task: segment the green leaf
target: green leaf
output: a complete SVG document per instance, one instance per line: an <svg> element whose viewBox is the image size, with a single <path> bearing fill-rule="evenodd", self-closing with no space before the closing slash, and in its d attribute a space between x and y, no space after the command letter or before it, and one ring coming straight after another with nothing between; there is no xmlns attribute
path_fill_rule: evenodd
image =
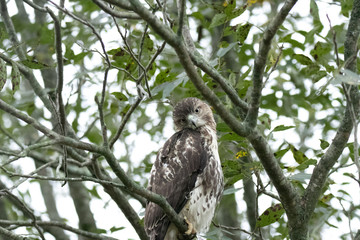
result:
<svg viewBox="0 0 360 240"><path fill-rule="evenodd" d="M314 49L310 51L310 53L315 60L317 61L326 55L327 55L331 52L332 48L332 46L330 44L321 42L317 42L315 45Z"/></svg>
<svg viewBox="0 0 360 240"><path fill-rule="evenodd" d="M272 132L276 132L283 131L293 128L295 128L295 126L291 126L279 125L280 126L276 126L272 131Z"/></svg>
<svg viewBox="0 0 360 240"><path fill-rule="evenodd" d="M271 129L271 119L269 115L265 113L266 114L261 115L259 118L259 120L262 126L263 126L267 129Z"/></svg>
<svg viewBox="0 0 360 240"><path fill-rule="evenodd" d="M213 17L210 25L209 28L213 28L220 25L224 24L227 20L227 15L223 13L218 13L220 14L217 14Z"/></svg>
<svg viewBox="0 0 360 240"><path fill-rule="evenodd" d="M240 141L244 140L244 138L240 136L233 132L230 132L222 136L219 140L220 141Z"/></svg>
<svg viewBox="0 0 360 240"><path fill-rule="evenodd" d="M158 94L158 93L162 91L163 93L162 98L166 98L167 97L172 93L174 89L182 83L187 81L188 79L186 75L182 74L180 74L176 80L171 82L165 82L153 88L152 91L151 91L154 96Z"/></svg>
<svg viewBox="0 0 360 240"><path fill-rule="evenodd" d="M12 65L11 78L12 87L12 91L13 95L19 88L20 82L20 72L17 65L14 62Z"/></svg>
<svg viewBox="0 0 360 240"><path fill-rule="evenodd" d="M317 161L318 160L312 159L308 159L310 160L307 160L302 163L298 166L297 165L296 169L301 170L301 171L306 169L311 165L316 165Z"/></svg>
<svg viewBox="0 0 360 240"><path fill-rule="evenodd" d="M351 70L345 69L344 68L341 73L337 74L334 79L331 83L333 84L346 83L352 85L360 85L360 76L356 73L352 72Z"/></svg>
<svg viewBox="0 0 360 240"><path fill-rule="evenodd" d="M21 63L29 68L34 69L42 69L51 68L52 66L42 63L39 62L33 59L31 60L32 59L29 59L25 60L19 62Z"/></svg>
<svg viewBox="0 0 360 240"><path fill-rule="evenodd" d="M128 97L122 93L120 92L112 92L111 94L116 97L119 101L128 101Z"/></svg>
<svg viewBox="0 0 360 240"><path fill-rule="evenodd" d="M6 82L7 78L7 75L6 64L0 57L0 91L2 90Z"/></svg>
<svg viewBox="0 0 360 240"><path fill-rule="evenodd" d="M112 233L117 231L125 229L125 227L116 227L114 226L110 228L110 232Z"/></svg>
<svg viewBox="0 0 360 240"><path fill-rule="evenodd" d="M217 131L222 132L232 132L232 130L226 123L222 122L221 122L217 124L216 129Z"/></svg>
<svg viewBox="0 0 360 240"><path fill-rule="evenodd" d="M288 152L290 148L288 146L287 148L280 150L274 153L275 158L280 159Z"/></svg>
<svg viewBox="0 0 360 240"><path fill-rule="evenodd" d="M228 195L233 194L239 191L240 189L241 191L241 188L237 188L231 187L229 188L225 190L224 189L223 195Z"/></svg>
<svg viewBox="0 0 360 240"><path fill-rule="evenodd" d="M296 54L292 57L295 59L301 64L305 65L309 65L313 64L313 61L308 57L302 54Z"/></svg>
<svg viewBox="0 0 360 240"><path fill-rule="evenodd" d="M310 3L310 14L312 15L313 19L313 24L317 29L318 34L323 28L323 26L321 22L319 14L319 10L317 4L315 0L311 0Z"/></svg>
<svg viewBox="0 0 360 240"><path fill-rule="evenodd" d="M221 58L222 57L234 47L237 43L235 42L231 43L226 47L224 48L220 48L217 52L217 56Z"/></svg>
<svg viewBox="0 0 360 240"><path fill-rule="evenodd" d="M330 144L326 141L322 139L320 139L320 145L321 149L325 150L328 146L329 147Z"/></svg>
<svg viewBox="0 0 360 240"><path fill-rule="evenodd" d="M297 149L292 145L291 144L289 145L290 147L291 152L292 150L293 156L296 162L300 164L304 162L308 159L305 154Z"/></svg>
<svg viewBox="0 0 360 240"><path fill-rule="evenodd" d="M152 52L154 49L154 44L149 35L150 34L146 34L145 36L144 43L143 47L150 52Z"/></svg>
<svg viewBox="0 0 360 240"><path fill-rule="evenodd" d="M241 44L243 44L247 37L252 26L253 25L249 23L245 23L247 24L241 25L239 24L237 27L236 31L237 41Z"/></svg>
<svg viewBox="0 0 360 240"><path fill-rule="evenodd" d="M341 3L341 14L342 14L346 17L348 18L349 17L349 13L350 13L353 7L353 2L355 1L351 0L342 0L340 1Z"/></svg>
<svg viewBox="0 0 360 240"><path fill-rule="evenodd" d="M303 173L298 173L296 174L295 174L289 177L289 179L302 182L305 182L305 180L309 180L311 178L311 174Z"/></svg>
<svg viewBox="0 0 360 240"><path fill-rule="evenodd" d="M91 189L88 189L89 193L93 196L99 199L101 199L101 198L97 191L97 188L95 186Z"/></svg>
<svg viewBox="0 0 360 240"><path fill-rule="evenodd" d="M281 204L277 204L273 206L272 206L265 210L257 220L256 225L257 228L267 226L273 223L278 221L280 218L285 212L285 210Z"/></svg>

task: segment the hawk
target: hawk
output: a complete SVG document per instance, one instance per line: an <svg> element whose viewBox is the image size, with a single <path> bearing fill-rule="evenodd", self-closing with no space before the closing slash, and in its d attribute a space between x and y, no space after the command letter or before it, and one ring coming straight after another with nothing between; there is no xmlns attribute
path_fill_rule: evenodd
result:
<svg viewBox="0 0 360 240"><path fill-rule="evenodd" d="M148 189L153 192L164 196L177 213L187 222L189 228L186 234L191 235L198 233L207 233L212 220L216 206L219 201L223 191L223 175L219 158L216 131L216 124L210 107L202 101L196 98L191 97L182 100L174 107L173 118L175 126L177 132L169 139L159 151L155 162L152 168ZM152 202L148 202L146 207L144 223L146 232L151 240L175 240L181 238L181 236L175 225L171 223L167 216L159 206Z"/></svg>

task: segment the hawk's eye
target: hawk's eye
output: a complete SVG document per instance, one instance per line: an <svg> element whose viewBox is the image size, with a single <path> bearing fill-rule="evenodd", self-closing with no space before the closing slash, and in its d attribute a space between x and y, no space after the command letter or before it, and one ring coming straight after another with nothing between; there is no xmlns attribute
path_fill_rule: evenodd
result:
<svg viewBox="0 0 360 240"><path fill-rule="evenodd" d="M184 119L179 120L182 122L180 123L183 123L187 121Z"/></svg>
<svg viewBox="0 0 360 240"><path fill-rule="evenodd" d="M198 113L200 112L200 108L199 107L195 109L195 112Z"/></svg>

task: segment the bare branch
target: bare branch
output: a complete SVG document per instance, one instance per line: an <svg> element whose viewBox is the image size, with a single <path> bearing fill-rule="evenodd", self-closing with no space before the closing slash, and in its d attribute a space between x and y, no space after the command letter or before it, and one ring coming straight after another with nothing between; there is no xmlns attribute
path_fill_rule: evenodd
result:
<svg viewBox="0 0 360 240"><path fill-rule="evenodd" d="M337 132L332 142L327 150L320 160L318 164L315 168L307 188L303 197L303 202L306 202L306 206L304 220L307 221L309 220L317 203L328 175L331 169L339 158L345 147L353 128L353 123L351 115L351 104L348 102L344 115ZM353 7L344 45L345 58L345 62L352 58L357 47L357 41L359 37L360 25L360 0L354 0ZM355 111L356 116L359 110L358 105L359 93L357 87L358 86L349 86L349 95ZM352 62L347 64L347 68L352 71L356 71L356 61L350 61Z"/></svg>
<svg viewBox="0 0 360 240"><path fill-rule="evenodd" d="M0 226L0 235L7 237L10 239L17 240L22 240L27 239L19 235L15 234L12 232L8 230L7 229Z"/></svg>
<svg viewBox="0 0 360 240"><path fill-rule="evenodd" d="M0 0L0 13L3 19L4 24L9 35L13 46L15 49L17 54L21 61L22 60L26 60L26 56L25 52L21 47L20 41L18 40L16 31L15 30L13 23L9 15L7 8L6 1L4 0Z"/></svg>
<svg viewBox="0 0 360 240"><path fill-rule="evenodd" d="M100 0L93 0L93 2L99 6L103 11L113 16L114 17L122 19L141 19L138 15L134 13L124 12L117 11L112 8L108 6Z"/></svg>
<svg viewBox="0 0 360 240"><path fill-rule="evenodd" d="M50 226L59 227L63 229L74 233L79 235L93 239L106 240L116 240L116 238L114 238L94 233L89 232L82 230L74 228L64 223L53 221L37 221L38 225L43 227L46 226ZM0 224L3 225L25 226L29 226L30 227L34 225L30 222L22 221L15 221L1 220L0 218ZM23 240L24 238L22 237L20 238L13 238L15 239L19 239Z"/></svg>
<svg viewBox="0 0 360 240"><path fill-rule="evenodd" d="M135 102L126 113L122 120L118 129L114 137L110 140L109 147L111 149L117 140L120 136L127 122L129 121L130 117L134 111L139 105L142 99L138 97Z"/></svg>
<svg viewBox="0 0 360 240"><path fill-rule="evenodd" d="M259 50L255 59L252 78L253 84L253 89L251 94L251 98L250 107L245 120L247 126L253 129L256 127L258 115L258 111L260 106L260 101L263 84L263 76L268 54L271 46L271 42L277 31L282 24L292 8L296 4L297 0L287 0L283 6L275 17L268 26L264 33L263 37L260 43Z"/></svg>

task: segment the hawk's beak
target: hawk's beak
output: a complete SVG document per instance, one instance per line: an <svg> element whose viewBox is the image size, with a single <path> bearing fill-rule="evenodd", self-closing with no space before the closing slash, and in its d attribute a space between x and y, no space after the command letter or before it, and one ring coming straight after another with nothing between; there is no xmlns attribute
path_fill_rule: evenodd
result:
<svg viewBox="0 0 360 240"><path fill-rule="evenodd" d="M189 116L188 114L188 119L190 127L193 128L197 128L198 126L197 127L198 123L197 124L198 120L198 117L191 114Z"/></svg>

